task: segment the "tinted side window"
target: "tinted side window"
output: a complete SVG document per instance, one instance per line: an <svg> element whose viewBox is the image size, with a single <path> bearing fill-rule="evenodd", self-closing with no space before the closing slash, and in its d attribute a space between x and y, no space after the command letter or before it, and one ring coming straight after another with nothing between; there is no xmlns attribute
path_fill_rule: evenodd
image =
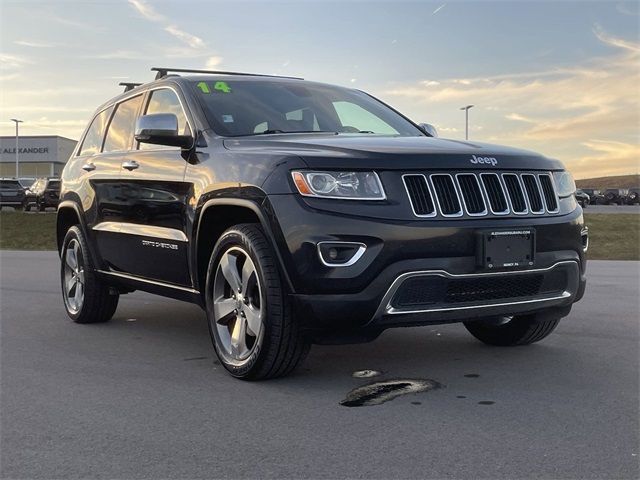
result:
<svg viewBox="0 0 640 480"><path fill-rule="evenodd" d="M128 150L131 145L135 122L142 99L142 94L120 103L116 106L116 110L109 125L103 149L103 152Z"/></svg>
<svg viewBox="0 0 640 480"><path fill-rule="evenodd" d="M103 111L96 116L88 130L79 152L79 155L88 155L98 153L101 148L107 122L114 107L110 107Z"/></svg>
<svg viewBox="0 0 640 480"><path fill-rule="evenodd" d="M151 96L144 114L171 113L177 116L178 122L178 133L185 135L191 134L186 118L178 97L174 91L166 88L152 91ZM140 143L138 147L142 149L155 148L159 147L156 145Z"/></svg>

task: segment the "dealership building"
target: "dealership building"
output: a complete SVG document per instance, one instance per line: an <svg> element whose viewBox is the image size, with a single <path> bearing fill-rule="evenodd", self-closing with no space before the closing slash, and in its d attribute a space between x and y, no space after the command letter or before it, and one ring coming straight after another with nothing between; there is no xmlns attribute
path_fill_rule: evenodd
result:
<svg viewBox="0 0 640 480"><path fill-rule="evenodd" d="M20 136L18 142L19 178L29 178L59 176L72 153L77 142L61 136ZM0 177L16 177L16 136L0 136Z"/></svg>

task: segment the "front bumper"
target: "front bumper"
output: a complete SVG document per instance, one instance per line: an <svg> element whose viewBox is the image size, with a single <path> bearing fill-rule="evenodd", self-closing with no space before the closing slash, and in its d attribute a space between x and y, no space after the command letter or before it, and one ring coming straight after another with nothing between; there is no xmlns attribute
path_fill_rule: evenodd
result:
<svg viewBox="0 0 640 480"><path fill-rule="evenodd" d="M453 322L488 316L515 314L569 306L582 297L586 283L585 274L586 263L581 234L583 227L582 211L579 207L568 215L538 218L510 218L436 221L432 220L397 221L365 217L358 214L358 206L354 204L353 215L338 214L312 208L295 195L276 195L269 198L274 223L272 227L286 272L294 288L292 296L298 317L308 329L330 330L379 329L398 326ZM407 311L389 306L389 301L405 279L420 275L484 278L555 271L559 269L567 269L566 284L561 292L549 296L534 294L527 297L487 303L482 301L453 307L423 308ZM476 258L477 231L481 229L531 227L536 229L535 264L528 269L517 271L489 272L478 266ZM323 241L362 242L368 247L359 261L349 267L333 268L323 265L317 255L317 243Z"/></svg>

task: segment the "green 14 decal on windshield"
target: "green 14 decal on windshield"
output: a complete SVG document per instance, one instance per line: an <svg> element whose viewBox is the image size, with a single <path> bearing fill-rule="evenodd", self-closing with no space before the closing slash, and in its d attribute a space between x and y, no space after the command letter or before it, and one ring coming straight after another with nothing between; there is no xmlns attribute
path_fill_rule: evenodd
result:
<svg viewBox="0 0 640 480"><path fill-rule="evenodd" d="M224 93L231 93L231 89L227 83L223 81L217 81L213 86L213 91L216 91ZM203 93L208 94L212 93L211 84L204 82L198 82L197 86Z"/></svg>

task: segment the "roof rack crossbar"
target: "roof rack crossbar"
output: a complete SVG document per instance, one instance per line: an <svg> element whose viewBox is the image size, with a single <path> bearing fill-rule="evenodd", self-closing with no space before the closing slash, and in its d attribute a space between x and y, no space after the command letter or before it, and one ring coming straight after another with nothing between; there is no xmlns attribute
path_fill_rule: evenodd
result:
<svg viewBox="0 0 640 480"><path fill-rule="evenodd" d="M137 87L141 85L142 85L142 83L124 82L120 82L119 85L125 87L124 92L125 93L132 90Z"/></svg>
<svg viewBox="0 0 640 480"><path fill-rule="evenodd" d="M222 71L192 69L171 68L159 67L154 67L150 70L157 72L156 76L156 80L166 77L169 72L188 73L216 74L221 75L253 76L262 77L286 78L290 79L303 80L301 77L285 76L276 75L258 74L240 72Z"/></svg>

